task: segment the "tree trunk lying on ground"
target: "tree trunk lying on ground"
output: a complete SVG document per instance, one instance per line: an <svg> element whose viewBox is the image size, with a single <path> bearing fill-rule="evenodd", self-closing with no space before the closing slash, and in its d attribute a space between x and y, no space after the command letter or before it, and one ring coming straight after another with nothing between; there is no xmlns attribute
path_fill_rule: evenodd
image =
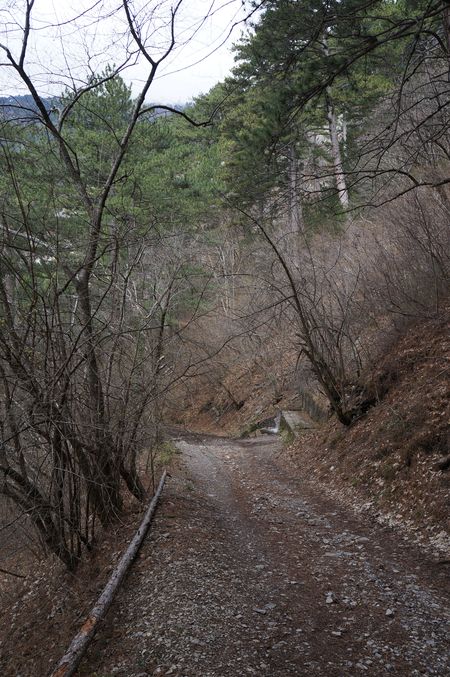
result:
<svg viewBox="0 0 450 677"><path fill-rule="evenodd" d="M53 672L50 677L71 677L75 672L85 652L97 629L99 623L105 616L114 598L115 594L128 570L134 560L147 533L166 479L166 471L164 471L155 494L136 533L112 574L108 582L87 619Z"/></svg>

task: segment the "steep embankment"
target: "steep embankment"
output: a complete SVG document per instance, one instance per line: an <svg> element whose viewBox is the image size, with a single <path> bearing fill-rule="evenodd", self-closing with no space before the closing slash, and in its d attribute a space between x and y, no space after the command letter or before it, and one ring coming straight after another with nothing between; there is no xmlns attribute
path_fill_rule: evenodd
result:
<svg viewBox="0 0 450 677"><path fill-rule="evenodd" d="M286 459L295 465L299 473L360 508L365 507L379 514L382 519L395 520L415 531L422 540L443 544L449 532L449 493L450 487L449 452L450 384L449 380L450 356L449 320L420 322L413 326L385 352L376 369L366 377L370 389L378 394L379 403L350 428L344 427L333 418L313 431L302 433L286 451ZM295 382L282 377L282 369L294 369L295 359L279 365L280 374L274 373L279 385L276 393L270 381L259 368L247 369L247 376L229 374L225 382L228 388L241 403L239 410L224 392L191 410L188 424L193 428L235 434L243 431L249 423L274 414L277 409L301 408L295 392Z"/></svg>
<svg viewBox="0 0 450 677"><path fill-rule="evenodd" d="M303 434L288 450L290 458L308 476L349 500L366 503L367 507L381 514L382 518L399 521L416 530L419 538L442 544L450 531L449 516L449 502L450 480L449 472L450 362L450 339L448 322L429 322L414 327L387 353L371 377L372 387L380 393L380 402L351 427L347 429L335 420L331 420L319 430Z"/></svg>
<svg viewBox="0 0 450 677"><path fill-rule="evenodd" d="M255 355L230 366L220 382L207 383L198 388L190 406L184 410L182 418L175 421L195 431L227 436L239 436L253 425L267 418L275 416L280 410L301 409L301 397L298 380L295 370L297 353L293 350L280 349L275 340L268 338L264 356Z"/></svg>

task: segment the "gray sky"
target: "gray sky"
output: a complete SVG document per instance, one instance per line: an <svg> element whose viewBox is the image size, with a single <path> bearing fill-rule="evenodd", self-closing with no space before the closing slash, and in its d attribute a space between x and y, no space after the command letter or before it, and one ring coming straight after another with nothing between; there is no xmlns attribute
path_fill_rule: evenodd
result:
<svg viewBox="0 0 450 677"><path fill-rule="evenodd" d="M109 63L122 64L128 49L136 47L130 38L120 0L35 0L32 18L32 36L29 43L26 62L27 68L43 94L57 94L66 86L80 85L91 72L99 72ZM176 48L160 68L155 82L147 98L152 101L172 103L183 102L209 89L228 74L233 64L233 57L230 50L232 43L238 40L245 26L241 23L245 15L241 0L182 0L175 24ZM168 27L172 1L133 0L129 3L142 26L142 35L153 57L166 49L170 35ZM2 0L0 12L0 42L7 45L15 55L19 55L24 23L24 0ZM130 64L123 72L124 79L133 86L133 93L137 93L148 72L148 63L141 59L135 64ZM2 95L25 93L11 69L0 67L0 89Z"/></svg>

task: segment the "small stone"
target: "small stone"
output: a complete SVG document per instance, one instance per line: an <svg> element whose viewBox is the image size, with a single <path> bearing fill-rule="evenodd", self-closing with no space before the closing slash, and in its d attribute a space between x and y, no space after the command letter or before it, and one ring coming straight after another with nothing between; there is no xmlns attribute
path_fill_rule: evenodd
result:
<svg viewBox="0 0 450 677"><path fill-rule="evenodd" d="M394 610L393 610L389 608L389 609L386 610L385 615L389 617L393 616L394 614Z"/></svg>

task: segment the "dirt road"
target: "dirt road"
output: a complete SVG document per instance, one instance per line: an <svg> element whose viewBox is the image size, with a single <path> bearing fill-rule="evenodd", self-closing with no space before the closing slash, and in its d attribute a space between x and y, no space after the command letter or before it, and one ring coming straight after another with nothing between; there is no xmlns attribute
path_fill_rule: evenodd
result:
<svg viewBox="0 0 450 677"><path fill-rule="evenodd" d="M176 441L182 453L180 467L169 481L150 537L115 603L108 621L83 664L80 674L125 677L166 674L177 677L309 676L392 675L450 675L448 566L410 546L394 532L348 512L320 495L304 478L295 476L279 462L281 443L272 437L240 441L186 434Z"/></svg>

